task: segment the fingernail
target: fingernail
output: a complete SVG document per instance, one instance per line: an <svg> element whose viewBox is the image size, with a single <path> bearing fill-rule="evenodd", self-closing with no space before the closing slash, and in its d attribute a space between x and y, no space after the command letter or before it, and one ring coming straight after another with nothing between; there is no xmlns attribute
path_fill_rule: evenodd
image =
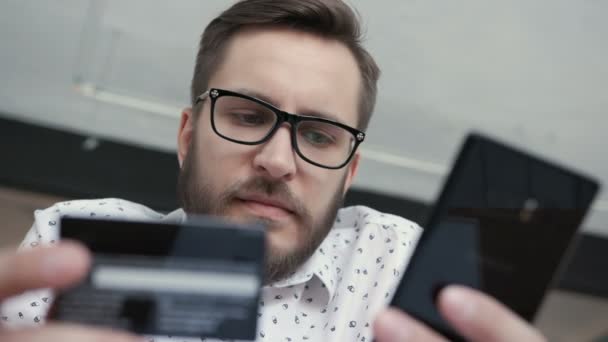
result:
<svg viewBox="0 0 608 342"><path fill-rule="evenodd" d="M465 320L469 319L474 316L476 309L475 301L470 294L470 290L462 286L452 285L445 288L442 294L443 299L452 312L456 312L460 318Z"/></svg>
<svg viewBox="0 0 608 342"><path fill-rule="evenodd" d="M390 309L381 314L378 320L381 327L383 339L381 340L391 342L404 341L408 340L412 334L411 330L407 321L401 316L404 316L397 311Z"/></svg>

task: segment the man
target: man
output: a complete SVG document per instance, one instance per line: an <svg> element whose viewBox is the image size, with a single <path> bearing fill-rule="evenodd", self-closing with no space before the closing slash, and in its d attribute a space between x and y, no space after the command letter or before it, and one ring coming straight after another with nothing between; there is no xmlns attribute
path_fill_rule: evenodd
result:
<svg viewBox="0 0 608 342"><path fill-rule="evenodd" d="M437 334L399 311L386 309L420 233L420 227L404 219L362 207L338 208L357 171L359 160L358 145L363 142L375 101L379 70L371 57L361 46L359 24L351 9L340 1L297 1L246 0L236 4L210 23L203 35L192 82L192 106L183 110L178 135L178 157L181 169L178 182L178 195L183 208L164 216L136 204L116 199L65 202L35 213L36 219L22 246L38 248L19 254L4 253L0 259L0 299L33 288L60 288L76 282L86 271L91 257L78 245L63 242L55 247L36 247L51 244L57 239L56 224L60 215L83 213L91 216L180 221L189 213L218 215L237 222L262 221L269 227L266 279L259 311L257 340L262 341L371 341L373 336L379 341L442 340ZM542 341L540 334L493 300L472 290L452 285L441 292L438 305L445 317L461 334L474 341ZM78 327L49 324L38 330L2 331L0 337L3 341L72 340L129 340L134 337ZM45 290L28 293L5 302L2 319L9 325L43 322L52 294ZM169 341L171 337L149 337L157 341Z"/></svg>

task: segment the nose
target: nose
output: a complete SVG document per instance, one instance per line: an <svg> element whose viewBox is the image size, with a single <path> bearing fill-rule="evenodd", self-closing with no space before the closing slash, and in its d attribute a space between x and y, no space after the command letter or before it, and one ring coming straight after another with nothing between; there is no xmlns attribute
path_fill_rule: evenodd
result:
<svg viewBox="0 0 608 342"><path fill-rule="evenodd" d="M259 172L264 173L265 175L275 179L289 180L295 175L296 169L296 160L295 152L292 147L291 138L290 126L285 124L276 131L269 141L265 142L255 156L253 161L255 169Z"/></svg>

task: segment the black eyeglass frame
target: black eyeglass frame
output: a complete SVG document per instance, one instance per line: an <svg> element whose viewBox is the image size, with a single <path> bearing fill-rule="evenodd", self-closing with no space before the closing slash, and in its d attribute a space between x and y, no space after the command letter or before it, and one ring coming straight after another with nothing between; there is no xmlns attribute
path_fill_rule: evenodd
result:
<svg viewBox="0 0 608 342"><path fill-rule="evenodd" d="M232 142L247 145L258 145L268 141L283 123L288 122L291 128L291 139L292 147L301 158L306 161L321 168L332 169L341 169L350 162L360 144L364 141L366 134L362 131L338 122L318 117L294 114L283 111L276 107L262 100L250 96L227 90L215 88L211 88L196 98L195 105L203 101L208 97L211 99L210 119L212 127L215 133L221 137ZM277 121L266 136L259 140L254 142L250 142L242 141L225 136L218 131L215 125L214 115L216 100L223 96L229 96L243 98L257 103L271 110L277 117ZM327 123L344 129L352 134L354 138L354 145L348 158L341 164L337 166L329 166L318 163L306 157L299 149L296 136L297 132L296 129L298 124L304 121L311 121Z"/></svg>

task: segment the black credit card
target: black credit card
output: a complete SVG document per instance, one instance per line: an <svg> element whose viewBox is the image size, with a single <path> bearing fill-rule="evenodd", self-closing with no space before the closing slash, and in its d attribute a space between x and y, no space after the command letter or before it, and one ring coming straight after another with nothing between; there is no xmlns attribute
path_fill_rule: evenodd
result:
<svg viewBox="0 0 608 342"><path fill-rule="evenodd" d="M246 226L229 223L215 219L199 217L182 224L88 219L63 217L61 221L61 238L79 241L88 247L93 255L92 267L86 279L75 287L58 294L50 314L50 319L122 329L145 335L163 335L211 338L253 340L256 335L258 304L264 269L265 235L263 227L256 225Z"/></svg>
<svg viewBox="0 0 608 342"><path fill-rule="evenodd" d="M402 309L454 341L464 340L441 317L435 305L436 294L444 285L456 283L476 288L496 298L526 320L532 321L565 255L570 254L576 233L598 190L598 183L590 178L478 134L472 134L466 139L436 204L431 213L414 253L394 296L391 305Z"/></svg>

